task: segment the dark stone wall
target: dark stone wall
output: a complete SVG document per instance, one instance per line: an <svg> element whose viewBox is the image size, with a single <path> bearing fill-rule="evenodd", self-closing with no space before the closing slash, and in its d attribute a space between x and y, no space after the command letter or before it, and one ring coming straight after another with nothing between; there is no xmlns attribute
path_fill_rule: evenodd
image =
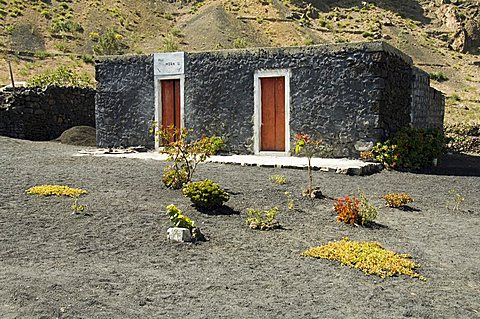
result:
<svg viewBox="0 0 480 319"><path fill-rule="evenodd" d="M445 106L445 97L441 92L430 87L430 81L429 74L417 68L413 68L414 79L412 93L412 99L411 122L413 127L420 128L435 128L443 131L443 129Z"/></svg>
<svg viewBox="0 0 480 319"><path fill-rule="evenodd" d="M429 88L429 91L428 91L430 99L428 106L427 115L427 128L435 128L443 131L444 129L445 102L445 97L443 93L433 88Z"/></svg>
<svg viewBox="0 0 480 319"><path fill-rule="evenodd" d="M8 91L0 93L0 135L18 138L38 141L51 140L56 138L64 131L74 126L84 125L95 127L95 89L53 87L49 87L45 89L35 88L17 88L14 92Z"/></svg>
<svg viewBox="0 0 480 319"><path fill-rule="evenodd" d="M154 120L154 95L153 56L124 56L96 62L97 95L95 101L96 106L95 111L97 127L97 146L104 147L136 146L141 145L149 147L154 147L154 137L148 132Z"/></svg>
<svg viewBox="0 0 480 319"><path fill-rule="evenodd" d="M375 142L385 139L403 126L410 125L412 108L415 103L412 98L414 75L412 60L401 52L383 42L328 45L295 48L268 48L189 53L185 53L184 126L194 130L195 134L218 135L224 137L231 152L240 153L253 153L254 123L254 74L256 70L289 69L291 74L290 87L290 124L292 149L294 144L293 138L296 133L308 133L323 140L330 148L331 152L325 155L357 157L358 151L372 147ZM97 143L100 147L141 145L154 146L154 139L148 130L154 118L155 95L152 56L129 56L97 61L97 88L96 105L97 127Z"/></svg>
<svg viewBox="0 0 480 319"><path fill-rule="evenodd" d="M390 130L388 115L393 111L403 116L403 112L409 114L410 101L408 97L410 93L408 65L403 56L397 56L393 49L386 50L382 43L371 44L319 46L320 47L264 49L193 53L186 54L185 103L185 125L200 134L216 134L226 138L231 151L242 153L253 153L254 77L255 70L266 69L291 69L290 93L291 99L290 112L291 144L293 149L295 133L308 133L323 140L329 147L332 156L356 156L360 148L370 145L383 138L385 133L380 124L382 115ZM403 72L398 79L391 77L392 72Z"/></svg>

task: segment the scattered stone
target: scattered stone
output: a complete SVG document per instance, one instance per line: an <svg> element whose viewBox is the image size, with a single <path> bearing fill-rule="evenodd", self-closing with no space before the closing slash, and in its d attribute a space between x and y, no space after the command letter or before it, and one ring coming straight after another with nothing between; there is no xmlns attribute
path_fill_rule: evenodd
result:
<svg viewBox="0 0 480 319"><path fill-rule="evenodd" d="M192 242L203 241L203 242L207 241L207 240L203 233L202 234L200 230L197 226L196 228L193 228L191 233L192 235Z"/></svg>
<svg viewBox="0 0 480 319"><path fill-rule="evenodd" d="M190 230L186 228L174 227L173 228L169 228L167 231L167 238L172 241L183 242L192 242L194 243L198 241L203 241L203 242L207 241L206 237L204 235L198 227L194 228Z"/></svg>
<svg viewBox="0 0 480 319"><path fill-rule="evenodd" d="M71 128L70 128L62 133L56 140L63 144L85 146L96 146L96 132L95 128L88 126L76 126Z"/></svg>
<svg viewBox="0 0 480 319"><path fill-rule="evenodd" d="M323 199L324 197L319 186L313 188L312 192L309 192L308 189L306 189L302 192L302 196L307 197L309 197L313 199Z"/></svg>
<svg viewBox="0 0 480 319"><path fill-rule="evenodd" d="M183 242L191 242L192 240L192 235L189 229L185 228L184 228L172 227L174 228L169 228L167 231L167 238L172 241Z"/></svg>

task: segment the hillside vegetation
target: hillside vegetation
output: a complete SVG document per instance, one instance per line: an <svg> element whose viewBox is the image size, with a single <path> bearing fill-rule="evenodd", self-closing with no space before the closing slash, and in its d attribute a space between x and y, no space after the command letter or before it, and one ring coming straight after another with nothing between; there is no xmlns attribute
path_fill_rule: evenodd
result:
<svg viewBox="0 0 480 319"><path fill-rule="evenodd" d="M381 0L365 2L354 0L349 1L319 0L206 0L202 1L106 0L72 0L66 1L44 0L0 0L0 51L11 60L16 81L24 81L41 72L62 65L81 72L86 72L93 78L93 61L95 55L123 54L130 53L137 54L179 50L192 51L267 46L295 46L383 39L412 56L416 65L433 75L432 85L447 94L447 122L452 123L480 122L480 58L479 54L480 36L480 4L478 0ZM7 63L2 62L0 85L9 83Z"/></svg>

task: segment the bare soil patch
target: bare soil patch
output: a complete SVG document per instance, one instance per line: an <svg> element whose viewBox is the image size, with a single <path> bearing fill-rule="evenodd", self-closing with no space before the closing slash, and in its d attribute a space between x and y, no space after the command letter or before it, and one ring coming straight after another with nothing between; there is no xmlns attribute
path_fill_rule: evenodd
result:
<svg viewBox="0 0 480 319"><path fill-rule="evenodd" d="M306 182L306 170L233 166L212 163L201 165L196 179L210 178L229 190L231 198L227 204L233 213L225 215L204 214L195 210L181 192L164 188L160 176L166 163L149 160L72 156L80 147L48 142L31 142L0 137L0 318L359 318L480 318L479 230L480 220L480 176L460 171L460 166L454 163L449 167L449 158L444 159L436 169L420 174L387 171L369 176L348 176L316 171L313 178L325 196L332 198L358 193L359 189L381 206L380 196L387 192L407 192L416 199L412 211L382 207L374 227L353 227L335 222L331 199L315 200L302 199L300 193ZM418 270L426 282L403 276L383 279L341 266L334 262L299 256L306 249L346 236L358 240L376 240L386 248L402 253L410 253L422 267ZM168 242L165 235L170 222L163 212L168 204L175 204L198 224L210 241L193 245ZM26 195L24 190L38 184L61 184L87 189L90 193L79 200L79 204L86 204L92 216L71 215L71 200L66 198L43 198ZM266 232L250 230L245 223L246 208L266 209L276 205L282 210L278 218L284 229ZM447 210L446 203L450 189L455 189L466 198L459 211ZM292 193L298 206L293 212L286 209L285 190ZM268 177L275 174L285 175L288 182L284 185L273 184Z"/></svg>

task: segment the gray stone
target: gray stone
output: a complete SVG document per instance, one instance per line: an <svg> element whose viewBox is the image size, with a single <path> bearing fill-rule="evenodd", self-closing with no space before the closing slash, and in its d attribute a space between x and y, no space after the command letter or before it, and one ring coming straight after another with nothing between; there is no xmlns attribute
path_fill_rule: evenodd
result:
<svg viewBox="0 0 480 319"><path fill-rule="evenodd" d="M363 151L369 151L373 148L374 144L375 143L371 140L360 140L355 143L355 149L360 152Z"/></svg>
<svg viewBox="0 0 480 319"><path fill-rule="evenodd" d="M186 228L182 228L174 227L173 228L169 228L167 231L167 238L172 241L183 242L191 242L192 240L192 236L190 230Z"/></svg>

